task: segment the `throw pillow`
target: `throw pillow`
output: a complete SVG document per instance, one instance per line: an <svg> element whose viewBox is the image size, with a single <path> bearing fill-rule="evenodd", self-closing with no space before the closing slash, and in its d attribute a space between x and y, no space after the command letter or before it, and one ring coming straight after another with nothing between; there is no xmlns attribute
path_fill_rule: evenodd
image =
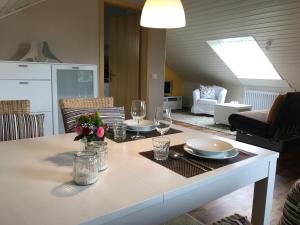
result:
<svg viewBox="0 0 300 225"><path fill-rule="evenodd" d="M97 111L99 111L101 115L100 116L100 117L105 124L107 124L108 127L112 127L114 122L123 121L125 118L125 112L124 107L107 107L103 108L97 108L99 109L91 108L66 108L62 110L63 120L64 122L65 132L68 133L74 132L74 130L76 123L76 118L84 114L94 113Z"/></svg>
<svg viewBox="0 0 300 225"><path fill-rule="evenodd" d="M22 139L38 137L44 136L44 129L43 125L44 121L44 114L37 114L33 115L29 114L0 114L0 141L8 141Z"/></svg>
<svg viewBox="0 0 300 225"><path fill-rule="evenodd" d="M270 110L268 115L267 122L270 123L274 122L274 121L276 118L279 112L280 108L282 105L285 99L286 95L278 95L273 104Z"/></svg>
<svg viewBox="0 0 300 225"><path fill-rule="evenodd" d="M213 86L206 86L200 85L200 98L209 99L216 99L215 88L214 90Z"/></svg>

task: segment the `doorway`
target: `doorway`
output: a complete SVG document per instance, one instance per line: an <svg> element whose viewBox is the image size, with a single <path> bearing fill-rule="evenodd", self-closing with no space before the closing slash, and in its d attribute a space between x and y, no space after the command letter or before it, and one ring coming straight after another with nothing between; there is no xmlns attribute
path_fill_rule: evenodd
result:
<svg viewBox="0 0 300 225"><path fill-rule="evenodd" d="M141 98L141 59L140 55L141 37L141 29L139 25L140 17L140 11L116 6L105 3L104 6L104 90L105 96L110 96L114 97L114 102L115 106L124 106L125 110L126 118L130 118L130 109L132 100Z"/></svg>

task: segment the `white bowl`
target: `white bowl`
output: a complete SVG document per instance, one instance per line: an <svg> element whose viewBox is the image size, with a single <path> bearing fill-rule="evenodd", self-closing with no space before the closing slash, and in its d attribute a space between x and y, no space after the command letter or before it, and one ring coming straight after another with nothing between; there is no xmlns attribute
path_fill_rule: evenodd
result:
<svg viewBox="0 0 300 225"><path fill-rule="evenodd" d="M208 155L201 154L198 152L190 148L186 145L185 144L184 149L187 153L200 158L212 159L217 160L221 160L230 159L236 157L239 153L240 152L236 149L233 149L222 154Z"/></svg>
<svg viewBox="0 0 300 225"><path fill-rule="evenodd" d="M150 120L144 120L140 121L140 124L138 125L137 121L130 119L132 120L125 120L124 122L127 126L127 130L129 131L136 132L138 128L140 132L150 132L156 129L155 126L154 122Z"/></svg>
<svg viewBox="0 0 300 225"><path fill-rule="evenodd" d="M193 150L202 154L206 155L219 154L223 154L227 152L232 150L234 148L230 143L213 138L196 138L192 139L189 139L186 143L187 146Z"/></svg>

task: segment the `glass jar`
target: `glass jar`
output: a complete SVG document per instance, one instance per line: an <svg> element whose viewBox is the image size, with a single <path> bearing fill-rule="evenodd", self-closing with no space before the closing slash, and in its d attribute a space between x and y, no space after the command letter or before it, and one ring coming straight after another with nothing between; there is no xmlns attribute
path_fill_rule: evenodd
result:
<svg viewBox="0 0 300 225"><path fill-rule="evenodd" d="M88 185L92 184L96 182L98 178L98 160L97 153L93 151L84 151L76 153L75 152L73 167L73 175L74 181L76 184L83 185Z"/></svg>
<svg viewBox="0 0 300 225"><path fill-rule="evenodd" d="M93 151L97 153L98 163L98 170L99 172L104 170L108 168L108 151L107 142L101 141L94 141L92 142L88 142L86 148L86 150L91 151Z"/></svg>
<svg viewBox="0 0 300 225"><path fill-rule="evenodd" d="M87 147L87 145L88 143L86 138L84 138L80 140L80 151L85 151Z"/></svg>
<svg viewBox="0 0 300 225"><path fill-rule="evenodd" d="M121 142L126 140L127 125L123 123L115 123L113 126L114 140L119 141Z"/></svg>

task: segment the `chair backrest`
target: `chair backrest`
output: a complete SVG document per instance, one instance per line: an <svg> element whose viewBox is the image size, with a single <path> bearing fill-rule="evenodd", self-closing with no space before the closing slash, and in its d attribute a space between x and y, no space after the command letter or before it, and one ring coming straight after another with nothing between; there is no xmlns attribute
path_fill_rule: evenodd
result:
<svg viewBox="0 0 300 225"><path fill-rule="evenodd" d="M299 117L300 109L300 92L291 92L287 93L284 101L282 105L279 110L279 112L273 123L271 124L270 129L270 134L276 138L274 139L281 139L286 137L299 136L300 134L300 115Z"/></svg>
<svg viewBox="0 0 300 225"><path fill-rule="evenodd" d="M214 85L213 87L215 91L216 96L218 99L218 97L221 92L221 91L226 90L225 88L218 86Z"/></svg>
<svg viewBox="0 0 300 225"><path fill-rule="evenodd" d="M1 101L0 102L0 114L29 114L30 112L30 101L28 100L3 100Z"/></svg>
<svg viewBox="0 0 300 225"><path fill-rule="evenodd" d="M113 107L114 103L113 97L103 97L101 98L79 98L65 99L61 99L60 101L60 105L61 109L68 108L90 108L109 107Z"/></svg>
<svg viewBox="0 0 300 225"><path fill-rule="evenodd" d="M224 88L219 86L214 85L214 88L217 101L218 99L218 104L222 104L226 102L225 101L227 93L227 89Z"/></svg>
<svg viewBox="0 0 300 225"><path fill-rule="evenodd" d="M64 128L66 133L73 132L73 129L72 129L75 125L75 119L72 111L70 112L64 112L68 109L80 109L79 112L85 109L85 110L92 109L106 108L113 107L114 105L114 101L113 97L103 97L101 98L81 98L65 99L61 99L59 102L61 110L62 117L64 125ZM76 113L76 116L78 116L78 113Z"/></svg>
<svg viewBox="0 0 300 225"><path fill-rule="evenodd" d="M43 114L0 114L0 141L8 141L22 139L40 137L44 136L44 119L45 115Z"/></svg>
<svg viewBox="0 0 300 225"><path fill-rule="evenodd" d="M119 122L121 122L125 120L125 112L124 107L100 107L98 108L68 108L62 109L63 120L64 124L65 133L69 133L74 132L74 130L76 126L76 120L80 115L95 113L97 110L100 114L100 117L102 121L102 122L106 124L108 128L112 128L114 123Z"/></svg>

